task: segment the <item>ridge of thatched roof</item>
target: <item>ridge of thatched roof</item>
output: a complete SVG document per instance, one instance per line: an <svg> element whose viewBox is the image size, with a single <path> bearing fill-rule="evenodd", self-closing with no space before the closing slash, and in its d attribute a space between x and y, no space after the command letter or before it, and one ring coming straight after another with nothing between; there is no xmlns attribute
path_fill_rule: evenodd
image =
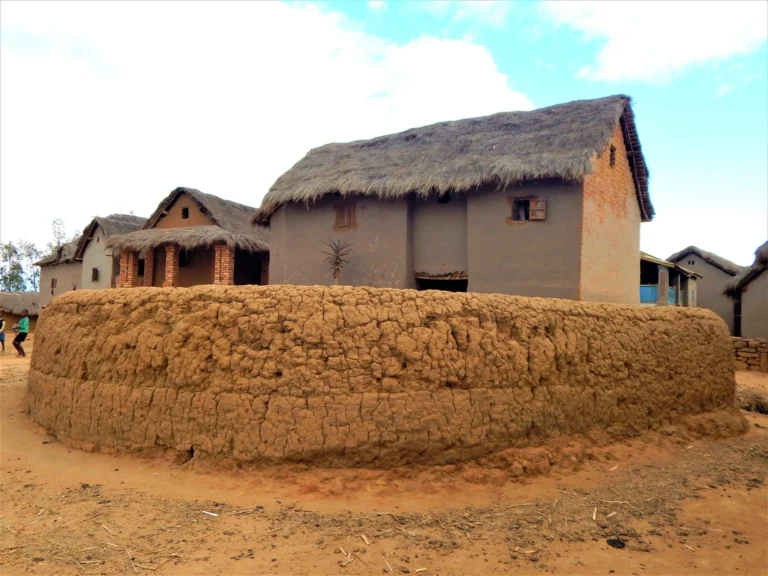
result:
<svg viewBox="0 0 768 576"><path fill-rule="evenodd" d="M675 262L691 254L698 256L706 262L732 276L740 274L745 268L736 264L729 260L712 253L701 249L695 246L691 245L673 254L667 258L668 261Z"/></svg>
<svg viewBox="0 0 768 576"><path fill-rule="evenodd" d="M209 246L220 243L225 243L231 247L257 252L269 252L269 230L261 226L250 226L250 220L255 208L224 199L192 188L178 187L159 203L157 208L144 224L141 230L113 236L106 240L107 247L137 251L151 249L166 243L174 243L186 249L190 249L200 246ZM178 197L185 193L198 207L202 212L210 217L215 224L211 225L163 229L153 228Z"/></svg>
<svg viewBox="0 0 768 576"><path fill-rule="evenodd" d="M40 307L38 303L39 299L39 292L0 292L0 311L10 314L16 315L20 315L23 309L27 309L30 316L38 316L40 311Z"/></svg>
<svg viewBox="0 0 768 576"><path fill-rule="evenodd" d="M78 246L82 238L82 236L77 239L61 246L56 250L33 264L40 267L70 263L75 261Z"/></svg>
<svg viewBox="0 0 768 576"><path fill-rule="evenodd" d="M655 213L648 194L648 170L641 150L629 97L619 95L591 100L582 100L524 112L505 112L483 117L438 123L364 141L328 144L311 150L271 186L252 222L265 225L279 205L289 202L311 203L328 194L376 196L381 199L402 197L410 193L425 196L435 193L467 191L488 185L503 187L528 180L551 178L579 181L593 171L597 157L607 146L617 125L621 125L643 221L650 221Z"/></svg>
<svg viewBox="0 0 768 576"><path fill-rule="evenodd" d="M737 276L728 280L725 285L725 293L731 295L737 294L755 278L760 275L763 271L768 270L768 240L755 251L755 259L752 265Z"/></svg>
<svg viewBox="0 0 768 576"><path fill-rule="evenodd" d="M105 236L109 237L118 234L122 234L141 229L147 219L143 217L123 214L114 214L104 217L94 217L87 227L83 231L83 233L79 240L75 255L75 259L83 259L83 254L97 227L101 228Z"/></svg>
<svg viewBox="0 0 768 576"><path fill-rule="evenodd" d="M226 244L233 248L237 248L257 253L270 251L268 237L262 238L253 234L243 234L239 232L231 232L215 225L198 226L162 229L145 229L125 234L113 236L106 240L106 246L120 250L128 250L136 252L153 249L163 244L175 244L187 250L202 246L211 246L215 244Z"/></svg>

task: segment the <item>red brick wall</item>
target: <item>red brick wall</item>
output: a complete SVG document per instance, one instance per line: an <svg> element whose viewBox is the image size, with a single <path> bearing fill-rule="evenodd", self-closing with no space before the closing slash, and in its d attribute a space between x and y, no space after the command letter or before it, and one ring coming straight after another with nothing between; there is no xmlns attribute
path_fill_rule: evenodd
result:
<svg viewBox="0 0 768 576"><path fill-rule="evenodd" d="M634 304L639 303L639 247L641 218L635 187L626 153L621 127L617 124L610 142L597 158L593 173L585 177L583 185L583 200L580 279L580 300L599 301ZM610 147L615 147L615 165L610 165Z"/></svg>
<svg viewBox="0 0 768 576"><path fill-rule="evenodd" d="M213 284L218 285L234 285L234 266L235 250L227 245L214 245L214 269Z"/></svg>
<svg viewBox="0 0 768 576"><path fill-rule="evenodd" d="M138 266L138 254L128 251L122 251L120 259L120 275L118 284L118 288L135 287L139 285Z"/></svg>
<svg viewBox="0 0 768 576"><path fill-rule="evenodd" d="M173 287L178 285L178 265L179 247L173 244L167 244L165 247L166 251L165 272L165 278L163 283L163 287Z"/></svg>
<svg viewBox="0 0 768 576"><path fill-rule="evenodd" d="M152 286L154 266L154 250L145 250L145 261L143 281L143 286L148 287Z"/></svg>

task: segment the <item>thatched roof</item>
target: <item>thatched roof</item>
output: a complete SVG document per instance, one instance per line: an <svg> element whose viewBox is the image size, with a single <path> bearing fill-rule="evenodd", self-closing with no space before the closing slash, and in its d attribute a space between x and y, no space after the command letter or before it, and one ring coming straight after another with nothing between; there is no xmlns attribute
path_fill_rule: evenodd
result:
<svg viewBox="0 0 768 576"><path fill-rule="evenodd" d="M597 157L607 146L617 125L621 125L643 220L651 220L655 213L648 194L648 170L642 154L629 97L619 95L599 99L577 101L526 112L506 112L484 117L440 123L370 140L329 144L312 150L273 184L253 219L254 223L265 224L280 205L289 202L312 203L326 194L367 195L382 198L398 198L410 193L424 196L435 193L464 192L488 185L503 187L528 180L551 178L579 181L593 171Z"/></svg>
<svg viewBox="0 0 768 576"><path fill-rule="evenodd" d="M160 203L155 211L144 224L143 229L136 231L109 237L106 241L106 246L122 250L140 251L154 248L162 244L174 243L186 249L223 243L232 247L257 252L269 252L269 230L261 226L250 226L250 219L256 208L219 198L192 188L180 187L174 190ZM164 229L153 228L158 221L182 193L191 198L202 212L210 217L214 225Z"/></svg>
<svg viewBox="0 0 768 576"><path fill-rule="evenodd" d="M669 256L667 260L672 262L676 262L687 256L692 254L697 256L706 262L720 269L730 275L735 276L741 273L745 268L713 253L705 251L695 246L689 246Z"/></svg>
<svg viewBox="0 0 768 576"><path fill-rule="evenodd" d="M755 259L752 265L737 276L727 281L725 285L725 294L734 295L740 292L755 278L760 275L763 271L768 270L768 240L755 251Z"/></svg>
<svg viewBox="0 0 768 576"><path fill-rule="evenodd" d="M61 246L57 250L43 258L34 264L37 266L49 266L74 262L76 258L77 249L82 237Z"/></svg>
<svg viewBox="0 0 768 576"><path fill-rule="evenodd" d="M20 315L22 310L26 308L30 316L38 316L40 311L39 300L39 292L19 292L15 293L9 292L0 292L0 311L10 314L16 315Z"/></svg>
<svg viewBox="0 0 768 576"><path fill-rule="evenodd" d="M143 217L121 214L114 214L104 217L95 217L84 230L77 247L75 255L75 259L82 259L85 249L95 233L97 227L100 228L106 237L122 234L138 230L142 228L147 219Z"/></svg>

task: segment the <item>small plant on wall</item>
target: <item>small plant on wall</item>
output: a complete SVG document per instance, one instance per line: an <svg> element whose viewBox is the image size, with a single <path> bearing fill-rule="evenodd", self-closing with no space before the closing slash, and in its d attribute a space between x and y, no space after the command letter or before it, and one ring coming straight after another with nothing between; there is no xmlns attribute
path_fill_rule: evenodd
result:
<svg viewBox="0 0 768 576"><path fill-rule="evenodd" d="M321 252L326 255L325 260L328 264L332 272L334 281L334 285L339 285L339 279L341 270L349 264L347 258L351 253L351 243L347 241L342 241L337 238L330 239L323 243L329 250Z"/></svg>

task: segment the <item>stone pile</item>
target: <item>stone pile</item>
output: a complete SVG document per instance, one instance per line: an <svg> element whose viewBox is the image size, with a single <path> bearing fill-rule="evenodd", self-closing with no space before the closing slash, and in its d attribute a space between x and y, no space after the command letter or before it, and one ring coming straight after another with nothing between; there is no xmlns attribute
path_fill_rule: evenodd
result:
<svg viewBox="0 0 768 576"><path fill-rule="evenodd" d="M748 339L737 337L732 337L732 343L735 359L735 368L738 370L748 370L753 371L768 372L768 338Z"/></svg>

